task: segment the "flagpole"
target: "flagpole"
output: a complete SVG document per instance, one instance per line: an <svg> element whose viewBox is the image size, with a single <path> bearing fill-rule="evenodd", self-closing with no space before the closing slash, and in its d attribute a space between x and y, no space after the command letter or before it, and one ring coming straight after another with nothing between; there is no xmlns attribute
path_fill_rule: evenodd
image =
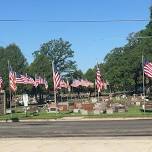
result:
<svg viewBox="0 0 152 152"><path fill-rule="evenodd" d="M96 79L95 82L95 86L94 84L95 88L95 99L96 97Z"/></svg>
<svg viewBox="0 0 152 152"><path fill-rule="evenodd" d="M98 100L97 100L99 103L99 89L98 92Z"/></svg>
<svg viewBox="0 0 152 152"><path fill-rule="evenodd" d="M66 78L67 83L66 81L67 87L67 92L68 90L67 98L67 102L69 102L69 98L68 100L69 94L69 85L67 84L69 84L67 79Z"/></svg>
<svg viewBox="0 0 152 152"><path fill-rule="evenodd" d="M16 109L16 98L17 90L15 90L14 99L15 107L15 111ZM16 71L15 73L15 78L16 76Z"/></svg>
<svg viewBox="0 0 152 152"><path fill-rule="evenodd" d="M145 85L144 78L145 80L144 71L144 57L142 52L142 64L143 76L143 90L144 102L144 114L145 112Z"/></svg>
<svg viewBox="0 0 152 152"><path fill-rule="evenodd" d="M56 95L56 90L54 78L54 73L55 75L54 70L54 61L52 61L52 67L53 77L54 89L54 99L55 105L57 108ZM56 110L56 112L57 112L57 111Z"/></svg>
<svg viewBox="0 0 152 152"><path fill-rule="evenodd" d="M11 119L12 117L12 109L11 104L12 100L11 95L11 89L9 89L10 99L10 107Z"/></svg>
<svg viewBox="0 0 152 152"><path fill-rule="evenodd" d="M11 117L12 119L12 108L11 104L12 100L11 95L12 94L11 89L9 84L9 88L10 100L10 107ZM9 66L10 67L9 63L9 59L8 61L8 71L10 72ZM10 84L10 79L9 82ZM9 72L9 74L10 74L10 73Z"/></svg>

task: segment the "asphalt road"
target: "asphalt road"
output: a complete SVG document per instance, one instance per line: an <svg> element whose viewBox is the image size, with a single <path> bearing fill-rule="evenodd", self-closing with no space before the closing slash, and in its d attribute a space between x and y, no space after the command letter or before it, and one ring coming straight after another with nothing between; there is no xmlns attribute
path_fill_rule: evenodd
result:
<svg viewBox="0 0 152 152"><path fill-rule="evenodd" d="M0 138L15 138L22 137L26 138L47 137L113 137L134 136L152 136L152 120L123 120L115 121L117 120L112 121L108 120L109 121L61 121L41 122L14 122L0 123Z"/></svg>

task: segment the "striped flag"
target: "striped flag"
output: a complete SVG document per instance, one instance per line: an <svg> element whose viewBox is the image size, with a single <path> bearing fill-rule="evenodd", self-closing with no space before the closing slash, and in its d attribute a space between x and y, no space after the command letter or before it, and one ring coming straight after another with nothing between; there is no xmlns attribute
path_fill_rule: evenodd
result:
<svg viewBox="0 0 152 152"><path fill-rule="evenodd" d="M36 87L41 84L41 85L45 85L46 91L48 88L48 83L45 78L43 78L40 76L35 75L35 81L34 86Z"/></svg>
<svg viewBox="0 0 152 152"><path fill-rule="evenodd" d="M11 90L11 91L15 92L17 89L16 83L16 79L15 72L13 71L11 66L9 66L9 86Z"/></svg>
<svg viewBox="0 0 152 152"><path fill-rule="evenodd" d="M0 74L0 92L2 90L2 86L3 82L2 76Z"/></svg>
<svg viewBox="0 0 152 152"><path fill-rule="evenodd" d="M152 63L147 61L146 61L144 65L144 73L147 77L152 78Z"/></svg>
<svg viewBox="0 0 152 152"><path fill-rule="evenodd" d="M103 87L103 82L101 78L101 74L98 66L97 65L96 76L96 86L99 93L102 89Z"/></svg>
<svg viewBox="0 0 152 152"><path fill-rule="evenodd" d="M71 85L71 86L76 88L80 86L81 84L80 80L74 80L72 84Z"/></svg>
<svg viewBox="0 0 152 152"><path fill-rule="evenodd" d="M81 86L88 87L91 85L94 85L92 84L94 83L90 84L92 83L90 81L81 79L80 83L81 81Z"/></svg>
<svg viewBox="0 0 152 152"><path fill-rule="evenodd" d="M45 83L43 78L39 76L39 84L44 84Z"/></svg>
<svg viewBox="0 0 152 152"><path fill-rule="evenodd" d="M23 84L27 84L28 82L27 76L23 75L20 75L21 78L23 82Z"/></svg>
<svg viewBox="0 0 152 152"><path fill-rule="evenodd" d="M52 66L53 76L54 90L60 89L60 85L61 77L59 73L55 67L54 69L54 64L52 61Z"/></svg>
<svg viewBox="0 0 152 152"><path fill-rule="evenodd" d="M18 73L15 74L16 78L16 84L25 84L25 80L26 82L25 77L25 76L22 75Z"/></svg>
<svg viewBox="0 0 152 152"><path fill-rule="evenodd" d="M54 88L55 90L60 89L60 85L61 77L58 71L54 71L53 76Z"/></svg>
<svg viewBox="0 0 152 152"><path fill-rule="evenodd" d="M26 74L26 84L30 84L35 85L35 82L33 78Z"/></svg>

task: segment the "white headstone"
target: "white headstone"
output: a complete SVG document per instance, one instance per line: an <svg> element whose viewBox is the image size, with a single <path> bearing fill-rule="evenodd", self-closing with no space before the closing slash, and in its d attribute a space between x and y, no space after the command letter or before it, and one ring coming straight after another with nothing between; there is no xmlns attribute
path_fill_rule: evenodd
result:
<svg viewBox="0 0 152 152"><path fill-rule="evenodd" d="M23 102L25 107L28 107L28 94L23 94Z"/></svg>

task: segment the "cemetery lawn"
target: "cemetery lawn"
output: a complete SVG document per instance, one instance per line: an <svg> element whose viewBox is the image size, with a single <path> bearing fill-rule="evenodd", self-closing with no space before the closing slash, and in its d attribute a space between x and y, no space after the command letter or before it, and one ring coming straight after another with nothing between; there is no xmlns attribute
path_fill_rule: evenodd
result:
<svg viewBox="0 0 152 152"><path fill-rule="evenodd" d="M90 118L131 118L136 117L134 118L143 117L141 118L147 117L151 117L152 119L152 111L146 111L144 114L144 112L140 110L140 107L134 106L128 108L128 112L124 112L120 113L116 112L112 114L107 114L93 115L89 115L85 117Z"/></svg>
<svg viewBox="0 0 152 152"><path fill-rule="evenodd" d="M45 112L33 113L27 112L27 114L24 113L18 110L15 112L11 114L4 115L0 115L0 120L6 121L10 120L14 121L25 120L31 119L29 120L36 119L42 119L46 120L51 119L59 119L65 117L81 117L85 119L86 118L118 118L137 118L141 117L142 118L147 117L151 117L152 119L152 111L148 112L145 112L145 113L140 110L140 107L134 106L128 108L128 112L123 112L110 114L106 114L106 113L98 115L94 115L93 113L89 113L88 115L83 115L79 113L74 113L70 111L57 113L48 113L44 111Z"/></svg>

